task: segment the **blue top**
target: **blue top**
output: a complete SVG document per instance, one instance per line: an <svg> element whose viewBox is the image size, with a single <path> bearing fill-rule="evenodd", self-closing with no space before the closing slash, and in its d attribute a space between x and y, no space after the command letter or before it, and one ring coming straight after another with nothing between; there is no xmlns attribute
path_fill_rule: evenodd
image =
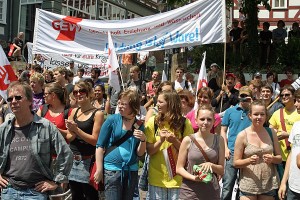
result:
<svg viewBox="0 0 300 200"><path fill-rule="evenodd" d="M138 157L136 152L139 144L140 140L132 136L117 148L110 152L104 159L104 167L105 169L114 171L119 170L123 170L138 171ZM122 116L119 114L113 114L108 117L103 124L101 128L97 143L96 148L100 147L106 149L108 149L114 142L119 140L122 136L126 134L127 131L122 129ZM139 130L144 131L144 125L140 126Z"/></svg>
<svg viewBox="0 0 300 200"><path fill-rule="evenodd" d="M228 138L228 147L233 155L234 151L234 147L237 135L240 132L251 125L252 122L250 120L248 116L248 111L245 110L238 105L235 106L226 110L225 113L225 114L222 120L222 126L226 126L229 127L229 130L227 138Z"/></svg>

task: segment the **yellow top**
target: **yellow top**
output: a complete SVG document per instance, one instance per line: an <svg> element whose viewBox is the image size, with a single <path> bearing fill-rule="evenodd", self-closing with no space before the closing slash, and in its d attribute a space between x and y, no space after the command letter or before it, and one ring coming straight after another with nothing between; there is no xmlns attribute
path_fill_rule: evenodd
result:
<svg viewBox="0 0 300 200"><path fill-rule="evenodd" d="M283 110L284 119L287 133L291 134L290 133L290 132L294 123L295 122L300 120L300 114L297 113L297 109L293 112L287 112L285 108ZM278 130L277 135L280 135L282 130L282 128L280 120L280 108L279 110L275 111L271 118L270 118L269 122L274 128ZM287 150L286 146L285 139L279 141L280 149L281 149L282 159L284 161L286 161L289 153Z"/></svg>
<svg viewBox="0 0 300 200"><path fill-rule="evenodd" d="M176 175L172 180L169 176L165 160L163 154L163 150L168 148L168 147L172 145L173 144L166 141L164 141L160 147L159 151L154 154L155 155L150 156L149 165L149 176L148 180L150 185L159 187L168 188L179 188L181 185L182 181L182 177L178 175ZM147 138L147 142L150 143L154 143L160 139L160 136L154 133L155 129L154 126L154 122L155 116L154 116L150 118L146 124L145 130L145 134ZM183 136L187 136L193 133L193 129L191 124L189 120L187 119L186 118ZM170 130L170 127L168 123L164 123L164 129L166 129L171 132L175 131L174 130ZM174 134L176 135L178 139L182 140L182 132L181 134L179 131ZM158 127L157 132L158 134L160 130Z"/></svg>

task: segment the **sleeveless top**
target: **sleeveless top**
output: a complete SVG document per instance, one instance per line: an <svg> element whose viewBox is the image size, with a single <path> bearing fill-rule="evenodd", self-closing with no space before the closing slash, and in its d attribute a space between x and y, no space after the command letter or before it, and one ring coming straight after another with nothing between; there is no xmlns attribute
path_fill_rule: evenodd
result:
<svg viewBox="0 0 300 200"><path fill-rule="evenodd" d="M92 145L86 142L78 136L76 136L76 138L71 142L70 143L70 148L72 151L74 155L90 156L95 154L95 146ZM94 118L95 114L98 110L99 109L95 109L92 114L87 120L83 121L79 121L77 118L77 114L79 110L80 109L77 109L74 115L73 120L77 123L78 127L79 128L86 133L92 135L93 128L94 122Z"/></svg>
<svg viewBox="0 0 300 200"><path fill-rule="evenodd" d="M269 144L266 148L261 148L256 146L249 143L247 137L247 131L246 133L246 146L244 150L243 159L249 158L253 155L257 155L259 158L259 162L254 165L249 165L245 167L240 169L240 184L239 189L243 192L254 194L262 194L278 188L278 184L279 180L278 175L275 164L271 164L269 165L263 161L263 154L273 154L273 144Z"/></svg>
<svg viewBox="0 0 300 200"><path fill-rule="evenodd" d="M194 199L205 200L209 199L210 200L220 200L220 190L218 181L215 175L213 175L213 180L209 183L197 182L189 180L183 178L182 187L181 185L179 199L186 199L190 200ZM189 148L187 156L187 162L186 171L193 175L193 166L201 164L206 162L206 161L200 150L198 148L192 140ZM208 150L204 150L208 157L212 163L217 164L219 159L219 144L220 136L215 133L214 140L212 145ZM195 137L194 133L191 137Z"/></svg>

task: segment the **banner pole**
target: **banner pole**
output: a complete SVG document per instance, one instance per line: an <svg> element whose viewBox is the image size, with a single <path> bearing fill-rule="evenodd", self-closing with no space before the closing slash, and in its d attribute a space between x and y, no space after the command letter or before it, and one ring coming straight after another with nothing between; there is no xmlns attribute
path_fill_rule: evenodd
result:
<svg viewBox="0 0 300 200"><path fill-rule="evenodd" d="M226 72L226 62L227 46L227 31L226 14L226 5L225 1L222 1L223 11L223 27L224 31L223 29L224 39L224 55L223 72L222 83L221 90L223 85L224 84ZM223 94L221 98L220 112L222 112L223 102Z"/></svg>
<svg viewBox="0 0 300 200"><path fill-rule="evenodd" d="M223 73L222 84L221 89L222 91L222 87L223 85L225 80L226 68L226 58L227 50L226 52L227 46L226 40L224 43L224 61L223 66L224 64L223 69ZM223 94L221 98L220 112L222 112L223 102Z"/></svg>
<svg viewBox="0 0 300 200"><path fill-rule="evenodd" d="M125 89L124 86L124 84L122 74L120 67L119 66L119 71L122 85L123 91Z"/></svg>

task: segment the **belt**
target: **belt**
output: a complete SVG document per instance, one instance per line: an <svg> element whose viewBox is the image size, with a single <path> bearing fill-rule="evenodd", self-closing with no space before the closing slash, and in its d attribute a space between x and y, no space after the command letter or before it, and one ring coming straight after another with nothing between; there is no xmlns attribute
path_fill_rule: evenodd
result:
<svg viewBox="0 0 300 200"><path fill-rule="evenodd" d="M93 157L93 155L87 156L78 155L74 155L73 159L74 157L74 160L78 161L85 160L89 159Z"/></svg>

